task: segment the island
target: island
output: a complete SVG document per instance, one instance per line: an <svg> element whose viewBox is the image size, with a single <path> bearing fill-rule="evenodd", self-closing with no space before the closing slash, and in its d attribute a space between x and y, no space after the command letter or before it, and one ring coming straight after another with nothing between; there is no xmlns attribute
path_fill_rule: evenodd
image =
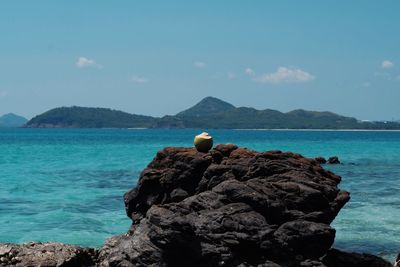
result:
<svg viewBox="0 0 400 267"><path fill-rule="evenodd" d="M50 110L31 119L23 126L29 128L187 128L230 129L355 129L378 130L400 130L400 123L396 122L371 122L361 121L351 117L342 116L331 112L308 111L300 109L291 111L286 113L270 109L260 110L248 107L236 107L231 104L214 97L206 97L194 106L175 115L168 115L160 118L148 116L131 114L125 112L104 108L74 107L61 107Z"/></svg>
<svg viewBox="0 0 400 267"><path fill-rule="evenodd" d="M20 127L26 124L28 121L27 119L21 116L17 115L13 113L9 113L1 116L0 117L0 128L13 128Z"/></svg>

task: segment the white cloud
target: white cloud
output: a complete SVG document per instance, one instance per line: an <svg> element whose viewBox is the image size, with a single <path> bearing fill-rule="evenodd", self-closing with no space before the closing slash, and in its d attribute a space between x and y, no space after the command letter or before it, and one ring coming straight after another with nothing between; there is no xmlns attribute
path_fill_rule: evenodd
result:
<svg viewBox="0 0 400 267"><path fill-rule="evenodd" d="M394 65L394 63L388 60L384 60L381 64L381 67L385 69L392 68Z"/></svg>
<svg viewBox="0 0 400 267"><path fill-rule="evenodd" d="M253 70L250 68L246 68L244 72L246 72L244 73L250 76L254 76L255 74L254 70Z"/></svg>
<svg viewBox="0 0 400 267"><path fill-rule="evenodd" d="M90 67L99 68L99 69L103 67L103 66L95 62L95 60L84 57L79 57L76 63L76 66L79 68L83 68Z"/></svg>
<svg viewBox="0 0 400 267"><path fill-rule="evenodd" d="M207 67L207 64L204 62L197 61L193 63L193 66L197 68L202 68L200 69L205 68Z"/></svg>
<svg viewBox="0 0 400 267"><path fill-rule="evenodd" d="M307 72L303 70L297 68L287 67L278 67L277 71L272 73L263 74L256 77L255 76L253 80L257 82L264 83L276 83L274 84L281 83L304 82L312 81L316 77Z"/></svg>
<svg viewBox="0 0 400 267"><path fill-rule="evenodd" d="M147 78L134 75L134 76L131 77L131 81L135 83L142 84L149 82L149 80Z"/></svg>

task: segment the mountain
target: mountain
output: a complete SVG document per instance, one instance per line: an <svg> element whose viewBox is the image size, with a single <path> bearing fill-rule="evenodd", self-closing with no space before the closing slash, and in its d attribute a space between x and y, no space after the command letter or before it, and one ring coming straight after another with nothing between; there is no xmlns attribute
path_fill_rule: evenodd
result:
<svg viewBox="0 0 400 267"><path fill-rule="evenodd" d="M248 107L236 107L229 103L213 97L206 97L195 105L175 115L168 115L161 118L131 114L120 111L102 108L70 107L55 108L35 117L26 123L25 127L89 128L208 128L243 129L400 129L400 123L392 122L363 122L351 117L346 117L330 112L326 112L308 111L300 109L291 111L286 113L270 109L260 110Z"/></svg>
<svg viewBox="0 0 400 267"><path fill-rule="evenodd" d="M11 128L20 127L24 125L28 120L27 119L23 117L12 113L8 113L0 117L0 128L5 128L3 127Z"/></svg>
<svg viewBox="0 0 400 267"><path fill-rule="evenodd" d="M26 125L27 127L36 128L134 128L138 127L149 128L155 123L155 119L149 116L135 115L120 111L103 108L97 108L79 107L73 106L75 107L65 107L55 108L33 118Z"/></svg>
<svg viewBox="0 0 400 267"><path fill-rule="evenodd" d="M192 107L179 113L175 116L184 118L185 117L197 117L208 116L235 109L235 108L236 107L231 104L214 97L207 97L203 99L198 103Z"/></svg>

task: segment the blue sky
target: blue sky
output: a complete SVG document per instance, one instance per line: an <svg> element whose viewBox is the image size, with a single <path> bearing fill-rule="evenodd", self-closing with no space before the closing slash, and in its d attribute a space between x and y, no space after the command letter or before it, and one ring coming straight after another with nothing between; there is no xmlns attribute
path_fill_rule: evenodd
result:
<svg viewBox="0 0 400 267"><path fill-rule="evenodd" d="M29 118L54 107L75 105L112 108L138 114L155 115L175 114L209 95L223 99L237 106L249 106L261 109L268 108L288 111L299 108L311 110L327 110L363 119L382 120L400 119L400 15L400 1L188 1L13 1L0 2L0 114L13 112Z"/></svg>

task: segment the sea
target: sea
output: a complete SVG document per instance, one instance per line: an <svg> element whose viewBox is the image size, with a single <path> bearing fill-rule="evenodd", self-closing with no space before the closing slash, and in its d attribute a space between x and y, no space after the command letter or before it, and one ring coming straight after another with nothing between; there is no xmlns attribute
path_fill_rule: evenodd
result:
<svg viewBox="0 0 400 267"><path fill-rule="evenodd" d="M192 146L194 136L202 131L193 129L0 129L0 242L54 241L87 246L101 247L106 239L117 234L125 233L130 226L130 220L125 213L122 194L136 185L140 173L154 157L156 152L168 146ZM392 261L400 250L400 131L343 131L269 130L207 130L214 138L214 143L232 143L260 151L277 150L298 152L307 157L322 157L338 156L342 164L324 166L342 177L342 181L339 187L351 193L351 199L341 211L332 224L336 231L336 237L334 247L350 251L373 253Z"/></svg>

